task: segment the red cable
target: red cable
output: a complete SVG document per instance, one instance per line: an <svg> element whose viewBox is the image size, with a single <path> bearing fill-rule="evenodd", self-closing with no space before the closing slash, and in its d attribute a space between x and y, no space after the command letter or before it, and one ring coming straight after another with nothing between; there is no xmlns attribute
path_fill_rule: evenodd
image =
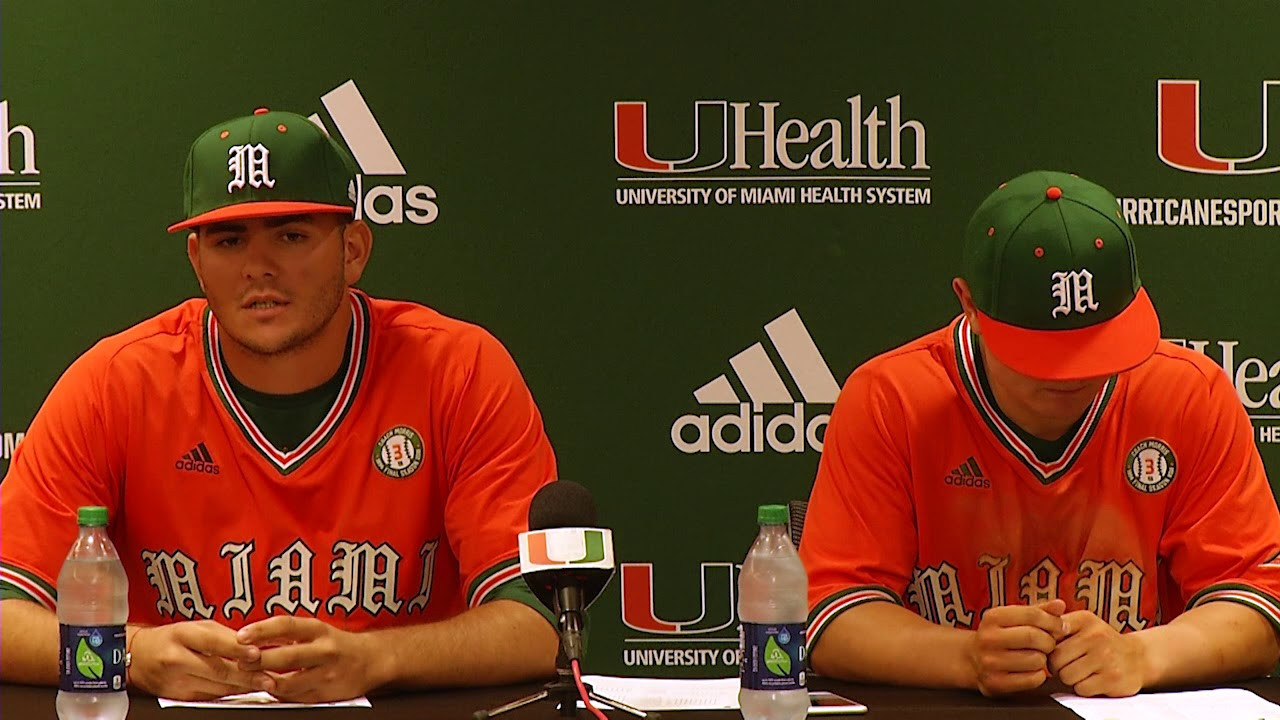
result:
<svg viewBox="0 0 1280 720"><path fill-rule="evenodd" d="M609 720L604 714L592 704L588 696L588 693L582 680L579 662L577 659L572 659L571 665L576 684L585 707L600 720Z"/></svg>

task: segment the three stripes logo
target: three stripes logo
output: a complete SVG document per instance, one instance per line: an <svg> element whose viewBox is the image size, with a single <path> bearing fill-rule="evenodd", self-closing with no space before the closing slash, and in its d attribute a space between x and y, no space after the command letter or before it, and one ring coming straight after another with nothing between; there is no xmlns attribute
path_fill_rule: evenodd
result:
<svg viewBox="0 0 1280 720"><path fill-rule="evenodd" d="M839 386L796 310L792 309L763 326L794 387L789 387L764 345L757 342L730 358L729 363L741 388L741 392L726 372L693 391L695 401L704 406L733 406L737 412L726 412L712 421L710 414L687 414L678 418L671 427L671 440L676 448L687 454L708 453L714 447L724 453L762 453L768 450L781 453L803 453L808 448L821 452L830 409L839 394ZM821 405L822 411L809 418L807 405Z"/></svg>
<svg viewBox="0 0 1280 720"><path fill-rule="evenodd" d="M354 81L349 80L321 97L321 101L333 124L362 171L355 179L356 218L380 225L410 223L424 225L434 222L439 216L436 190L428 185L419 184L406 187L406 183L382 184L371 182L371 177L403 177L408 173ZM317 112L307 118L328 134L334 136Z"/></svg>
<svg viewBox="0 0 1280 720"><path fill-rule="evenodd" d="M179 470L196 472L214 475L220 474L220 468L214 461L207 447L203 441L175 462L175 468Z"/></svg>
<svg viewBox="0 0 1280 720"><path fill-rule="evenodd" d="M951 470L944 478L944 483L951 486L987 489L990 488L990 483L979 467L976 458L971 456L959 466Z"/></svg>

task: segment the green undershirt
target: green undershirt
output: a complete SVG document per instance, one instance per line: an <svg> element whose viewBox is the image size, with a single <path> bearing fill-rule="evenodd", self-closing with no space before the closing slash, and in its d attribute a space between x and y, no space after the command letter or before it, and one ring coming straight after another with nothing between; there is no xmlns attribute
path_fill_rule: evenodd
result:
<svg viewBox="0 0 1280 720"><path fill-rule="evenodd" d="M285 452L295 449L317 428L332 407L342 387L350 360L350 336L345 346L343 361L335 374L321 385L299 393L287 394L274 394L261 392L247 387L238 380L227 366L224 355L223 366L234 394L255 424L275 448Z"/></svg>
<svg viewBox="0 0 1280 720"><path fill-rule="evenodd" d="M981 352L973 352L979 383L982 392L999 416L1032 451L1041 462L1052 462L1060 459L1083 423L1088 413L1087 409L1066 431L1062 436L1054 440L1046 440L1033 435L1023 429L1010 419L1000 407L988 383L986 371Z"/></svg>

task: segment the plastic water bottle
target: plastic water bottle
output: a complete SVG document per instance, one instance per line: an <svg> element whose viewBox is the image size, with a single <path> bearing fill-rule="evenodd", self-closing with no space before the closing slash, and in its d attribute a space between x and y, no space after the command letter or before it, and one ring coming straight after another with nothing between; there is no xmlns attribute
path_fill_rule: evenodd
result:
<svg viewBox="0 0 1280 720"><path fill-rule="evenodd" d="M741 663L739 703L745 720L797 720L806 716L809 704L805 681L805 643L807 612L807 575L788 533L788 510L782 505L765 505L758 508L759 534L748 552L739 577L739 603Z"/></svg>
<svg viewBox="0 0 1280 720"><path fill-rule="evenodd" d="M128 713L129 701L125 686L125 629L128 613L127 579L116 550L107 534L107 508L86 506L78 510L79 535L69 551L59 574L57 612L60 629L60 684L56 699L56 709L59 720L123 720Z"/></svg>

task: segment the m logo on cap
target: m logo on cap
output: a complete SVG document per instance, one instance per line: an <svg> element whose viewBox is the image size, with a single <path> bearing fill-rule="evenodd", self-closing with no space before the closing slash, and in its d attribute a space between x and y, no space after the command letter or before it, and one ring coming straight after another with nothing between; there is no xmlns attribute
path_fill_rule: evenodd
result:
<svg viewBox="0 0 1280 720"><path fill-rule="evenodd" d="M229 147L228 171L234 175L227 186L227 192L231 193L238 188L244 188L247 184L255 188L274 187L275 180L270 177L268 161L270 151L261 142L252 145L246 144Z"/></svg>
<svg viewBox="0 0 1280 720"><path fill-rule="evenodd" d="M1058 304L1052 311L1052 316L1056 318L1059 314L1068 315L1074 312L1080 314L1090 311L1096 311L1099 307L1093 296L1093 275L1088 269L1075 271L1054 272L1052 276L1053 282L1052 294Z"/></svg>

